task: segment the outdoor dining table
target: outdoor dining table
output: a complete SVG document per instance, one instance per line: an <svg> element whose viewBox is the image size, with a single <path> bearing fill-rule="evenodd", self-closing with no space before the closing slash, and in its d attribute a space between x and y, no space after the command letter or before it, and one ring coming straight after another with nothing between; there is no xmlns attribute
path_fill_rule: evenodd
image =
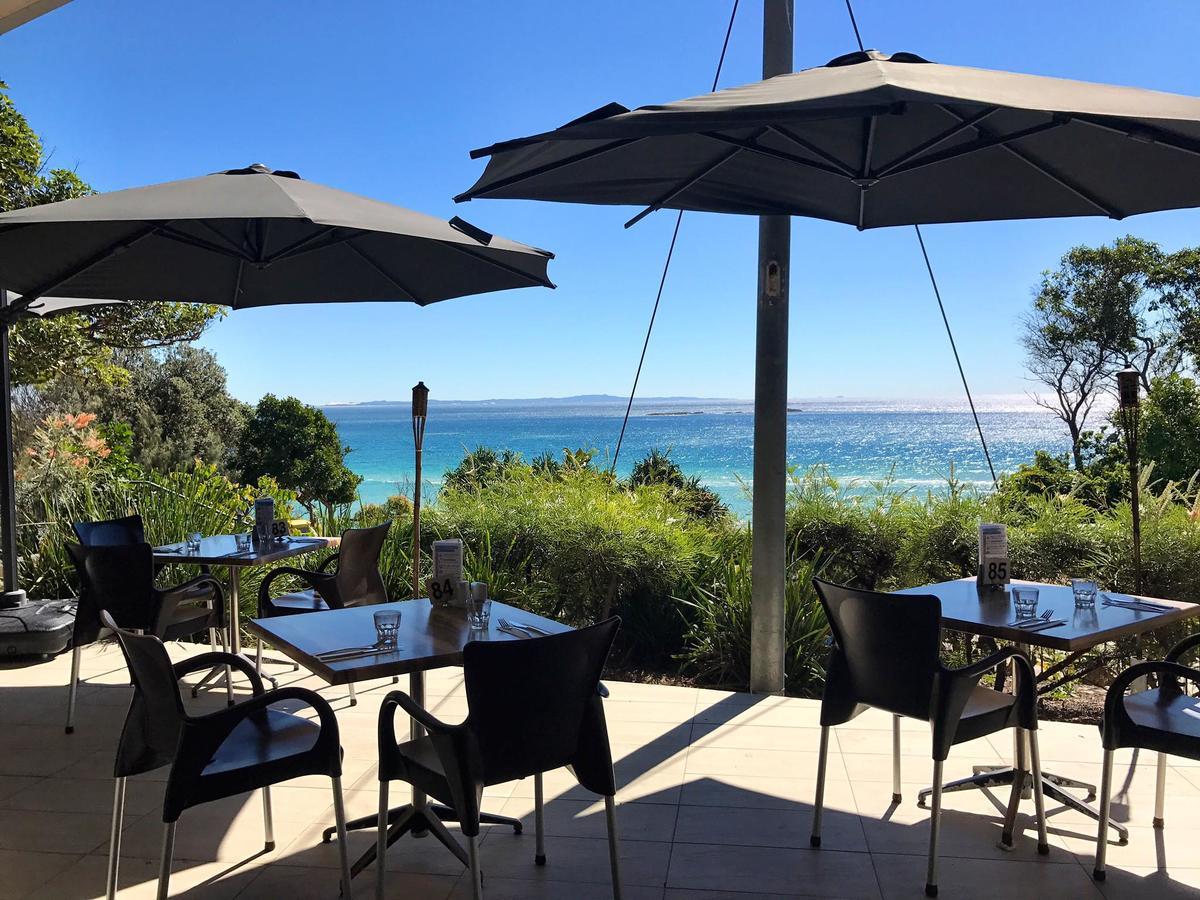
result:
<svg viewBox="0 0 1200 900"><path fill-rule="evenodd" d="M1064 669L1065 665L1093 647L1122 638L1146 633L1200 615L1200 604L1114 593L1113 600L1142 600L1166 609L1151 612L1104 604L1108 595L1100 591L1094 608L1076 609L1072 588L1068 586L1013 580L1012 585L1039 588L1039 611L1054 610L1053 620L1066 620L1062 625L1032 631L1009 624L1016 620L1009 589L981 590L972 577L895 591L900 594L937 596L941 603L941 624L945 629L1010 641L1026 652L1032 646L1066 652L1068 657L1038 675L1041 682ZM943 785L943 792L1011 785L1020 772L1024 784L1029 786L1027 742L1018 730L1014 745L1014 757L1012 766L976 766L975 775ZM1088 801L1095 799L1097 786L1042 770L1043 795L1098 820L1099 812L1088 803L1069 793L1067 789L1086 791ZM1128 840L1127 828L1110 821L1122 844ZM932 789L921 790L918 803L923 804Z"/></svg>
<svg viewBox="0 0 1200 900"><path fill-rule="evenodd" d="M428 598L251 620L247 629L333 686L408 674L410 696L423 708L425 704L425 671L461 665L463 648L472 640L500 642L527 639L499 629L500 618L535 627L537 631L554 634L572 630L569 626L496 601L492 603L489 629L471 630L463 608L434 607ZM442 825L443 820L456 821L456 812L446 806L428 803L425 795L414 787L410 804L389 810L388 847L406 833L432 833L466 865L470 864L465 850ZM321 656L335 650L369 647L377 641L373 614L385 609L402 613L394 649L330 661ZM509 825L520 834L521 820L489 813L481 813L481 823ZM377 857L375 843L350 868L355 877ZM369 816L347 822L348 831L377 827L378 817ZM425 734L415 719L409 723L412 740ZM327 843L336 830L332 826L323 833Z"/></svg>
<svg viewBox="0 0 1200 900"><path fill-rule="evenodd" d="M172 545L153 547L153 559L156 564L175 564L225 567L227 571L225 598L227 609L228 646L231 653L240 653L239 593L240 569L266 565L296 556L336 546L341 539L315 536L305 537L290 537L281 542L253 544L249 550L238 551L235 535L215 535L202 538L198 552L189 552L185 541Z"/></svg>

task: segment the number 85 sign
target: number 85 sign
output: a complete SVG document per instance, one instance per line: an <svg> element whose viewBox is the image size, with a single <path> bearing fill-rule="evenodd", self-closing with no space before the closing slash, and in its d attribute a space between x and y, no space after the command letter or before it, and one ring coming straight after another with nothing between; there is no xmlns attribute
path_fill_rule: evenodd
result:
<svg viewBox="0 0 1200 900"><path fill-rule="evenodd" d="M1007 585L1010 581L1010 572L1006 526L1001 524L980 524L979 529L979 572L977 580L980 585L992 586Z"/></svg>

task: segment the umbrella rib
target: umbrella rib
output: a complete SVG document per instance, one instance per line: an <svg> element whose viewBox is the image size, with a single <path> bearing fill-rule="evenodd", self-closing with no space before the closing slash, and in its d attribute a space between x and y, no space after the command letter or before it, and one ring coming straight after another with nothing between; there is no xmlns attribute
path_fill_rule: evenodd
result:
<svg viewBox="0 0 1200 900"><path fill-rule="evenodd" d="M999 107L990 107L970 118L960 122L949 129L906 152L882 168L873 173L873 177L882 178L889 174L897 168L909 162L989 117L998 111Z"/></svg>
<svg viewBox="0 0 1200 900"><path fill-rule="evenodd" d="M230 302L230 307L236 307L239 296L241 292L241 287L245 263L244 259L239 258L238 261L234 286Z"/></svg>
<svg viewBox="0 0 1200 900"><path fill-rule="evenodd" d="M1012 150L1009 143L1037 134L1056 129L1069 124L1069 120L1058 118L1046 122L1005 135L997 134L986 130L977 123L969 125L981 136L969 143L950 148L939 153L919 158L899 166L893 165L889 166L886 175L891 176L906 174L926 167L961 158L994 147L1001 147ZM957 117L961 115L939 103L938 107ZM960 119L960 124L966 126L968 119ZM882 173L875 177L884 177Z"/></svg>
<svg viewBox="0 0 1200 900"><path fill-rule="evenodd" d="M835 168L782 151L747 140L716 132L697 132L697 134L718 141L736 146L746 151L766 156L778 160L810 168L828 174L848 179L854 179L853 173L845 171L841 168Z"/></svg>
<svg viewBox="0 0 1200 900"><path fill-rule="evenodd" d="M624 224L624 228L629 228L653 212L658 210L723 165L742 152L743 148L735 146L713 162L705 166L661 196Z"/></svg>
<svg viewBox="0 0 1200 900"><path fill-rule="evenodd" d="M156 222L137 231L132 234L110 244L75 267L57 275L51 281L38 286L30 291L24 292L16 305L23 310L35 301L51 294L67 282L117 254L132 247L147 237L160 232L168 224Z"/></svg>
<svg viewBox="0 0 1200 900"><path fill-rule="evenodd" d="M805 150L819 157L835 167L847 177L854 178L856 173L835 156L806 140L783 126L771 125L768 130L781 136Z"/></svg>
<svg viewBox="0 0 1200 900"><path fill-rule="evenodd" d="M1124 218L1125 214L1105 203L1085 189L1044 163L1031 156L1027 151L1019 150L1005 141L1000 141L995 144L1043 175L1074 194L1110 218L1119 219ZM953 109L943 104L937 104L939 108L961 121L964 117ZM997 137L991 132L981 125L974 125L975 130L983 137ZM1069 122L1070 118L1061 118L1047 125L1059 124L1063 125ZM1026 134L1016 133L1026 137L1030 129L1025 129ZM1012 135L1007 140L1014 140L1017 135Z"/></svg>
<svg viewBox="0 0 1200 900"><path fill-rule="evenodd" d="M196 222L207 230L228 246L233 254L240 256L244 256L246 248L240 247L214 226L207 219L201 219Z"/></svg>
<svg viewBox="0 0 1200 900"><path fill-rule="evenodd" d="M288 259L318 250L324 250L345 242L350 241L368 232L358 229L347 229L344 234L333 237L340 226L325 226L324 230L316 232L298 241L262 261L265 265L269 265L284 259Z"/></svg>
<svg viewBox="0 0 1200 900"><path fill-rule="evenodd" d="M501 269L530 281L533 284L554 289L555 285L547 279L533 275L517 267L510 265L484 253L451 241L441 241L443 245L458 252Z"/></svg>
<svg viewBox="0 0 1200 900"><path fill-rule="evenodd" d="M1071 120L1082 124L1121 135L1135 141L1144 136L1154 143L1194 156L1200 156L1200 144L1185 139L1157 128L1117 119L1112 121L1120 123L1120 127L1090 118L1073 115Z"/></svg>
<svg viewBox="0 0 1200 900"><path fill-rule="evenodd" d="M869 177L871 162L874 150L878 116L871 115L863 136L863 149L862 153L861 174L857 182L859 189L859 202L857 227L860 231L864 229L866 201L868 190L873 182Z"/></svg>
<svg viewBox="0 0 1200 900"><path fill-rule="evenodd" d="M233 256L240 259L248 259L244 252L237 250L231 250L206 240L169 227L163 227L160 232L164 238L226 257Z"/></svg>
<svg viewBox="0 0 1200 900"><path fill-rule="evenodd" d="M541 165L499 180L477 191L473 188L454 197L455 202L463 202L471 199L484 197L497 191L542 175L644 140L645 136L617 140L605 145L583 151L566 158Z"/></svg>
<svg viewBox="0 0 1200 900"><path fill-rule="evenodd" d="M411 300L423 306L428 302L423 300L414 292L383 267L377 260L353 243L346 242L345 246L355 254Z"/></svg>

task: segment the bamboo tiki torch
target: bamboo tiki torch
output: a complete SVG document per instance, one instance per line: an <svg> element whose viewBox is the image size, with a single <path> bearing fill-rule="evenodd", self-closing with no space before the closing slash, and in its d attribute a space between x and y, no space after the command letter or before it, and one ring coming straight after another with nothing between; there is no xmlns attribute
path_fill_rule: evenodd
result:
<svg viewBox="0 0 1200 900"><path fill-rule="evenodd" d="M1126 368L1117 373L1119 407L1118 414L1126 445L1130 484L1135 591L1140 594L1144 591L1141 554L1139 449L1140 391L1140 374L1136 369Z"/></svg>
<svg viewBox="0 0 1200 900"><path fill-rule="evenodd" d="M427 414L429 389L420 381L412 390L412 422L415 453L415 479L413 495L413 535L412 553L413 599L422 597L421 580L421 546L420 523L422 474L422 450Z"/></svg>

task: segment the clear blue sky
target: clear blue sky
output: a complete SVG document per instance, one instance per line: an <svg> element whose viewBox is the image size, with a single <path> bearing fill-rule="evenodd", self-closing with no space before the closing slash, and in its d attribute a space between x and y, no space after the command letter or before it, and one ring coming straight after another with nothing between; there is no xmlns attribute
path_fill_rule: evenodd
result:
<svg viewBox="0 0 1200 900"><path fill-rule="evenodd" d="M524 397L628 390L674 214L663 212L624 232L625 209L508 201L451 202L483 169L467 155L471 148L555 126L611 100L633 106L701 94L710 84L732 0L440 2L265 0L253 3L78 0L0 39L0 77L54 154L53 164L71 166L102 191L179 178L257 162L442 217L458 214L493 232L554 250L556 291L533 289L447 302L423 310L407 304L272 309L237 313L213 327L203 340L228 368L233 393L250 401L267 391L296 394L311 402L402 397L421 378L442 398ZM794 225L790 390L792 396L932 397L957 395L957 376L910 228L872 231L800 219ZM1011 0L1004 2L857 0L856 11L868 47L917 52L932 60L1200 94L1195 38L1200 31L1200 4L1187 0L1134 4L1109 0ZM1186 210L1113 222L1095 219L934 226L925 232L974 389L980 394L1028 390L1016 331L1038 275L1072 245L1136 233L1172 248L1200 241L1200 213ZM684 227L643 379L642 394L747 397L752 395L756 222L749 218L689 214ZM797 0L796 65L818 65L855 47L842 0ZM761 2L742 0L721 85L730 86L759 78Z"/></svg>

